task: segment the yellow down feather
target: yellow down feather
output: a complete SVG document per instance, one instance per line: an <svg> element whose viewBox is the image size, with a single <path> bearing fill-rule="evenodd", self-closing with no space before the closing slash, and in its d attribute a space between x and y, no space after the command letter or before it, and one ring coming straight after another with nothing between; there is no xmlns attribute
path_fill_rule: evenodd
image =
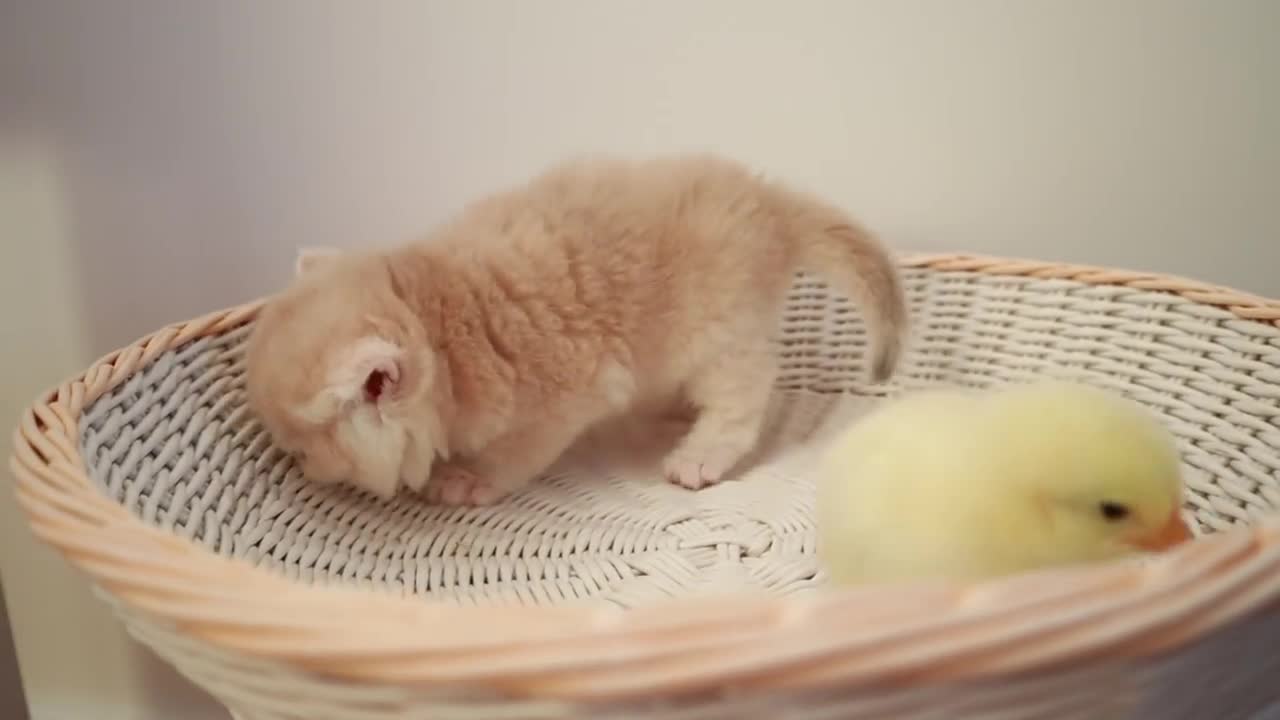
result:
<svg viewBox="0 0 1280 720"><path fill-rule="evenodd" d="M976 579L1052 566L1098 561L1167 548L1191 537L1179 514L1183 493L1179 456L1172 435L1152 414L1136 403L1093 387L1059 382L1045 382L982 392L961 390L927 391L890 401L837 435L820 458L817 495L820 558L836 583L878 582L920 578Z"/></svg>

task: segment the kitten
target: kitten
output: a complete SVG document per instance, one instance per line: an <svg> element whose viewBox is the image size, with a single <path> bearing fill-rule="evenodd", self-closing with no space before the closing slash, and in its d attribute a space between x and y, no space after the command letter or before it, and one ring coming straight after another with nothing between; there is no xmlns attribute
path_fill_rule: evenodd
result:
<svg viewBox="0 0 1280 720"><path fill-rule="evenodd" d="M261 309L247 352L247 390L252 407L280 447L297 455L306 477L317 482L346 482L388 498L402 485L446 504L492 504L540 475L584 430L624 413L659 414L667 407L692 406L697 412L688 432L662 462L668 480L693 489L717 482L755 445L777 369L771 346L785 297L799 268L822 272L861 304L872 339L871 375L877 382L891 376L900 354L909 314L894 263L879 243L843 212L816 199L755 175L728 159L687 155L640 162L600 159L564 163L521 187L481 199L425 240L393 249L361 252L316 251L300 254L295 282Z"/></svg>

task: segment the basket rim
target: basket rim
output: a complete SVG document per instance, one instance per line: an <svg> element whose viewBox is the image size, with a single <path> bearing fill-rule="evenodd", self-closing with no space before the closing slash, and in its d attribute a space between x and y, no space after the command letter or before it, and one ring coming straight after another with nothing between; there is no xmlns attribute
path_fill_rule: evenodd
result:
<svg viewBox="0 0 1280 720"><path fill-rule="evenodd" d="M629 611L610 607L447 606L387 593L304 585L250 564L208 552L197 544L147 525L96 489L78 452L78 425L83 409L163 352L192 339L224 332L252 318L266 300L260 300L170 325L102 358L28 407L15 433L10 466L16 476L16 495L33 532L123 605L220 649L349 681L477 688L533 699L593 701L735 689L784 690L884 680L961 680L997 673L1030 671L1091 657L1134 658L1177 649L1256 609L1280 606L1280 513L1263 518L1254 525L1204 537L1141 566L1118 564L1061 569L976 583L926 582L836 590L803 597L738 595L674 600ZM1280 326L1280 301L1170 275L1062 263L960 254L903 255L903 267L1080 282L1176 294L1197 303L1223 308L1242 319Z"/></svg>

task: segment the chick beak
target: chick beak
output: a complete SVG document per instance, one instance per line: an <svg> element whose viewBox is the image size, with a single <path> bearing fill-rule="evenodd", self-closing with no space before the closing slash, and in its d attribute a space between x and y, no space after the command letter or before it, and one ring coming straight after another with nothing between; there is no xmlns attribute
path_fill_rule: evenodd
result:
<svg viewBox="0 0 1280 720"><path fill-rule="evenodd" d="M1136 538L1132 545L1149 552L1159 552L1168 550L1193 538L1189 528L1176 510L1169 518L1163 527L1154 533Z"/></svg>

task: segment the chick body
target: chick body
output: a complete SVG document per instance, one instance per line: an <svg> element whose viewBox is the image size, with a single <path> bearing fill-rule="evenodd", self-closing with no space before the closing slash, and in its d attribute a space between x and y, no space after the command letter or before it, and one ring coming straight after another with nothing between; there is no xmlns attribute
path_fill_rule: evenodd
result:
<svg viewBox="0 0 1280 720"><path fill-rule="evenodd" d="M1015 386L993 391L941 390L921 392L887 403L837 436L820 458L817 494L819 552L832 580L838 583L900 580L919 577L980 578L1051 566L1097 561L1170 546L1190 537L1178 514L1182 495L1179 458L1173 437L1144 407L1093 387L1054 382Z"/></svg>

